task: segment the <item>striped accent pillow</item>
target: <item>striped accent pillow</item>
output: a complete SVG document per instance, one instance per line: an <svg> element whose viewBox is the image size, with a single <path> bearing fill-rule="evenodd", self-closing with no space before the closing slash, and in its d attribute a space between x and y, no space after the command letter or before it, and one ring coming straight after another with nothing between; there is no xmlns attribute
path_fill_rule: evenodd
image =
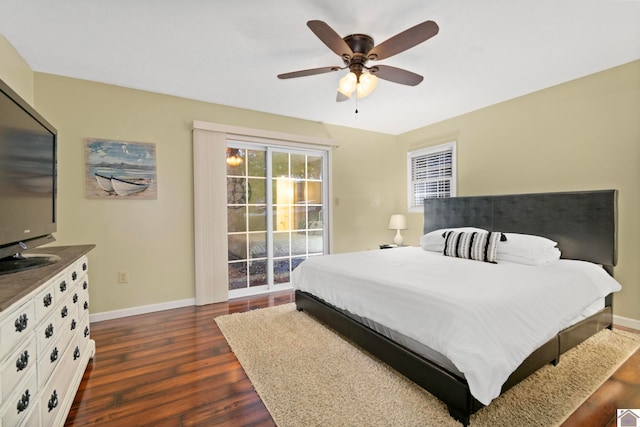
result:
<svg viewBox="0 0 640 427"><path fill-rule="evenodd" d="M496 263L496 255L498 242L501 240L502 232L466 232L448 231L444 233L445 240L444 255L493 263Z"/></svg>

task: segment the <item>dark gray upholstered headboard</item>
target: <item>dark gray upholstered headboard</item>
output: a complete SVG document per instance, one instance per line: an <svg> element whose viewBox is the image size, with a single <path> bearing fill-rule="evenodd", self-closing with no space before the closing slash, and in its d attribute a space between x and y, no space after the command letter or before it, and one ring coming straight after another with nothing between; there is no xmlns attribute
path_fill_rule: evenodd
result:
<svg viewBox="0 0 640 427"><path fill-rule="evenodd" d="M443 228L470 226L479 227L491 231L514 232L544 236L558 242L563 258L588 261L603 265L611 273L617 261L617 190L592 191L484 196L424 199L424 233Z"/></svg>

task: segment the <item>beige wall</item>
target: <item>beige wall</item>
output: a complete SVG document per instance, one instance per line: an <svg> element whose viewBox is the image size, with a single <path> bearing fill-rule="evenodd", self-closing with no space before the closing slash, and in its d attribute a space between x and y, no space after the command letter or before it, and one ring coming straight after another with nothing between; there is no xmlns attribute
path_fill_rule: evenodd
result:
<svg viewBox="0 0 640 427"><path fill-rule="evenodd" d="M458 170L458 195L472 195L603 189L619 189L619 256L615 274L624 287L614 300L615 314L640 320L640 223L638 219L640 210L640 60L629 64L502 103L401 135L399 139L401 147L395 155L399 158L409 149L436 144L453 138L457 140ZM422 217L412 213L407 234L409 243L417 244L421 231Z"/></svg>
<svg viewBox="0 0 640 427"><path fill-rule="evenodd" d="M330 128L330 135L341 142L341 146L333 152L333 205L334 221L333 226L334 252L344 252L371 249L377 249L381 243L389 243L395 233L387 229L390 214L406 210L402 191L397 191L400 177L396 171L404 168L404 160L397 158L394 154L397 149L396 137L377 133L357 131L349 128Z"/></svg>
<svg viewBox="0 0 640 427"><path fill-rule="evenodd" d="M33 106L34 91L33 88L33 73L31 69L24 59L19 54L2 34L0 34L0 78L16 92L26 101Z"/></svg>

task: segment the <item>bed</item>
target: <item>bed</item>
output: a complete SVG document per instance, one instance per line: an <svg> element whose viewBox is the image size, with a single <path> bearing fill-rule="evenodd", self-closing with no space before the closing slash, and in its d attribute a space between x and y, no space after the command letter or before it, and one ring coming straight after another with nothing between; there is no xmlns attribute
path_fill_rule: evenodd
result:
<svg viewBox="0 0 640 427"><path fill-rule="evenodd" d="M371 286L377 281L375 294L381 292L383 299L390 301L403 292L386 292L407 278L406 270L417 269L408 263L414 258L420 262L428 256L449 266L449 271L454 271L453 262L473 263L475 269L488 269L490 264L426 254L421 248L400 248L355 254L355 258L340 259L350 254L328 255L321 262L336 262L335 268L329 264L314 272L313 268L315 261L302 263L292 276L297 308L309 313L393 367L443 401L454 418L467 425L470 416L493 398L480 390L484 385L473 372L457 369L469 357L456 346L455 351L439 346L437 337L429 341L430 332L449 326L441 323L431 329L427 323L421 328L427 343L414 338L413 332L395 330L396 318L412 317L411 299L400 303L402 316L367 311L366 306L374 303L358 303L357 286L352 289L339 283L352 273L350 266L363 265L370 278L362 280L362 286ZM556 242L563 259L545 268L545 274L553 268L568 265L578 265L599 276L599 280L615 282L611 279L616 261L617 207L617 190L598 191L426 199L424 213L424 234L448 228L475 227L490 231L543 236ZM559 363L562 354L600 330L612 326L612 292L619 289L612 286L610 292L599 289L600 294L589 307L578 306L566 308L568 318L550 325L556 330L537 333L535 340L539 340L546 334L550 335L538 344L527 343L531 348L497 386L497 394L504 392L547 363ZM457 310L467 318L477 307L457 303L434 305L439 301L432 292L430 300L421 302L428 314L432 309ZM337 284L326 290L304 284L306 279L332 268L342 272L328 280ZM494 292L488 300L494 320L513 311L511 304L495 308L502 295ZM466 330L450 329L452 342L467 342ZM395 274L376 270L386 260L398 266ZM546 322L546 315L534 321L527 320L533 329ZM353 293L356 297L345 310L342 300ZM554 297L539 307L543 311L557 303ZM516 273L522 268L499 262L505 269ZM498 324L486 321L487 330L490 334ZM592 285L589 277L585 282L585 294ZM551 275L540 286L551 284ZM496 389L493 383L486 390ZM503 356L496 352L496 360ZM501 329L497 339L504 334Z"/></svg>

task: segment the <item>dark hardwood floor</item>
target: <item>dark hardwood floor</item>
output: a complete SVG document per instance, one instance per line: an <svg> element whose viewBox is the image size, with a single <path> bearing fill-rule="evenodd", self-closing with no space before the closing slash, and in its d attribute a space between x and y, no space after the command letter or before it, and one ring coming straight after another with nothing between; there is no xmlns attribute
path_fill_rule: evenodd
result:
<svg viewBox="0 0 640 427"><path fill-rule="evenodd" d="M199 307L189 307L130 317L93 323L91 327L92 338L96 340L97 353L88 366L65 425L70 426L98 425L103 426L275 426L271 418L213 320L216 316L293 302L293 292L288 292L252 297ZM638 351L564 423L562 427L579 426L616 426L616 408L640 408L640 351Z"/></svg>

